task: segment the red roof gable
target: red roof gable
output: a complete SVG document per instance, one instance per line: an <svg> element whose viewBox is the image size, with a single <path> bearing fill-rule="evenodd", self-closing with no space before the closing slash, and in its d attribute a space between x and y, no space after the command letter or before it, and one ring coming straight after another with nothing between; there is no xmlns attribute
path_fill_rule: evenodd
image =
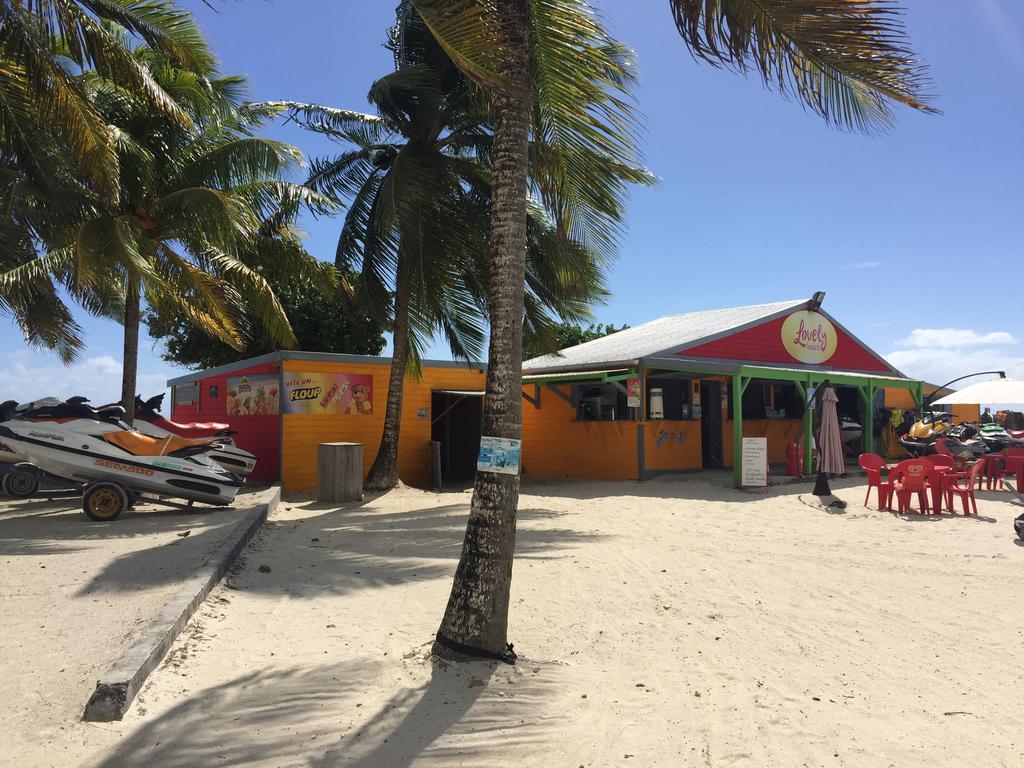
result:
<svg viewBox="0 0 1024 768"><path fill-rule="evenodd" d="M820 365L841 370L899 374L894 368L883 361L859 341L829 321L824 315L806 312L801 310L747 329L692 347L677 351L676 355L682 357L701 357L778 365Z"/></svg>

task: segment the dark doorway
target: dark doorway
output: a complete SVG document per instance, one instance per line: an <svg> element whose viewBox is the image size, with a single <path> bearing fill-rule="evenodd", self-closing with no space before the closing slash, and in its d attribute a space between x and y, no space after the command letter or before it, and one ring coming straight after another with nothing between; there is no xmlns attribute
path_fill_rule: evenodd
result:
<svg viewBox="0 0 1024 768"><path fill-rule="evenodd" d="M722 398L723 386L721 382L713 381L701 381L700 385L701 399L701 428L702 450L702 466L706 469L723 469L723 427L721 402Z"/></svg>
<svg viewBox="0 0 1024 768"><path fill-rule="evenodd" d="M431 415L432 420L431 439L440 443L442 483L462 485L474 479L480 442L482 392L433 391Z"/></svg>

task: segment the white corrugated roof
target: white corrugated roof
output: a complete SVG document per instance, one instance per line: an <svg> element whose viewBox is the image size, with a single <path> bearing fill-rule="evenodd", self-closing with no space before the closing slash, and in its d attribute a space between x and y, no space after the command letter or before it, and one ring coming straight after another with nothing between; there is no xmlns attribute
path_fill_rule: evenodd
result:
<svg viewBox="0 0 1024 768"><path fill-rule="evenodd" d="M558 353L536 357L523 362L523 374L530 374L600 365L621 364L674 349L681 346L729 332L794 308L806 305L807 298L791 301L695 312L663 317L604 337L565 349Z"/></svg>

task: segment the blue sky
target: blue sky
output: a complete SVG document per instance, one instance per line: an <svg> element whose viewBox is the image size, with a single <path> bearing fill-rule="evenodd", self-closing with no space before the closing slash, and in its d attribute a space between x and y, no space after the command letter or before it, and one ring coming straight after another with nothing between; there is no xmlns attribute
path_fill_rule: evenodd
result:
<svg viewBox="0 0 1024 768"><path fill-rule="evenodd" d="M900 111L892 131L876 138L840 133L761 86L760 82L694 62L675 33L665 1L596 0L616 36L636 49L640 66L639 106L646 116L645 161L661 180L655 189L637 191L630 202L629 229L610 282L615 296L598 311L599 321L636 324L666 314L788 299L826 290L825 309L911 376L943 381L966 372L998 367L1024 378L1024 341L1019 295L1024 288L1024 145L1024 103L1019 97L1024 68L1024 6L1016 0L904 0L907 25L916 50L930 67L940 116ZM390 54L381 47L396 4L388 0L365 3L320 0L215 0L216 13L197 0L182 3L197 14L227 72L247 74L253 99L291 99L365 110L368 86L390 68ZM83 393L97 400L115 400L119 392L120 326L82 316L90 346L69 371L52 355L27 349L9 319L0 317L0 400ZM145 339L140 367L140 391L156 391L175 371ZM322 258L332 258L340 221L305 221L309 249ZM296 129L276 128L272 134L293 142L313 157L333 147ZM448 357L441 344L431 356Z"/></svg>

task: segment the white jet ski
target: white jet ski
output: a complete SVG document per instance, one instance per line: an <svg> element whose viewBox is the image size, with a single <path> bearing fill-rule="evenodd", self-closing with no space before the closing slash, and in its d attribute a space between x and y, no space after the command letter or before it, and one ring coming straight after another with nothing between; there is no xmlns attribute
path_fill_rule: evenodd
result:
<svg viewBox="0 0 1024 768"><path fill-rule="evenodd" d="M0 413L0 440L11 452L45 473L85 486L83 509L91 518L101 520L114 519L142 494L153 494L218 505L231 504L244 479L214 463L208 455L213 445L209 438L190 439L173 436L158 438L129 429L120 420L125 411L119 406L97 410L78 402L62 402L52 397Z"/></svg>
<svg viewBox="0 0 1024 768"><path fill-rule="evenodd" d="M217 445L209 452L210 458L228 470L244 477L248 476L255 468L257 460L255 455L235 445L229 425L224 423L179 423L171 421L159 414L164 394L160 394L144 401L137 395L133 425L136 430L153 437L164 438L171 434L185 438L213 438Z"/></svg>
<svg viewBox="0 0 1024 768"><path fill-rule="evenodd" d="M842 441L845 443L851 442L861 437L863 430L862 425L850 418L845 416L839 416L839 422Z"/></svg>

